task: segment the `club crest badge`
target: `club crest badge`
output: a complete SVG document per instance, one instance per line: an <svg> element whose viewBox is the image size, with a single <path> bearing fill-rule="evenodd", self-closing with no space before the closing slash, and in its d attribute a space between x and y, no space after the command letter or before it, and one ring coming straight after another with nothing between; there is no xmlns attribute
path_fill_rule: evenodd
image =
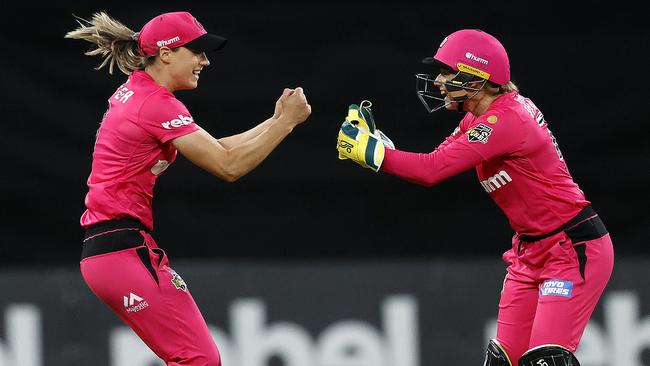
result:
<svg viewBox="0 0 650 366"><path fill-rule="evenodd" d="M177 274L174 270L170 269L169 270L169 271L172 277L171 280L172 284L174 285L176 289L181 290L185 292L187 291L187 286L185 282L181 277L181 276Z"/></svg>
<svg viewBox="0 0 650 366"><path fill-rule="evenodd" d="M492 128L485 125L481 123L474 127L468 130L466 133L468 136L468 142L479 142L483 144L486 144L493 130Z"/></svg>

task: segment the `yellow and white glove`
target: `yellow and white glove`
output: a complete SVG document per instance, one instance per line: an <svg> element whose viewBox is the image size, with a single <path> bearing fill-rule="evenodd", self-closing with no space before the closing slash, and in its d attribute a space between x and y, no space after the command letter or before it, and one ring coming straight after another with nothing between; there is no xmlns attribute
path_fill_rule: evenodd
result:
<svg viewBox="0 0 650 366"><path fill-rule="evenodd" d="M381 131L378 129L376 129L374 135L377 138L384 144L386 148L393 149L394 151L395 147L393 141L389 138Z"/></svg>
<svg viewBox="0 0 650 366"><path fill-rule="evenodd" d="M385 146L379 139L364 129L357 127L347 120L343 122L338 134L337 147L339 155L339 159L351 159L363 167L371 169L376 172L379 171L385 155Z"/></svg>
<svg viewBox="0 0 650 366"><path fill-rule="evenodd" d="M371 110L372 103L367 100L363 100L359 105L353 104L349 105L348 114L345 120L348 121L355 126L368 132L371 134L374 134L376 130L376 125Z"/></svg>
<svg viewBox="0 0 650 366"><path fill-rule="evenodd" d="M363 100L359 105L355 104L351 104L348 109L348 113L345 120L361 130L368 132L383 143L388 148L395 149L394 143L381 131L377 129L371 109L372 103L367 100ZM348 158L339 153L339 159L343 160Z"/></svg>

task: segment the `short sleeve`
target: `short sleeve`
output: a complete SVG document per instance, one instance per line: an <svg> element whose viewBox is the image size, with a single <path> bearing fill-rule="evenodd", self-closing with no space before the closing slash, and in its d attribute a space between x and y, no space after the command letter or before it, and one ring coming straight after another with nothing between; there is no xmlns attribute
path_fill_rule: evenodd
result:
<svg viewBox="0 0 650 366"><path fill-rule="evenodd" d="M142 128L152 135L155 139L163 143L178 137L183 136L196 131L199 129L185 105L172 95L160 94L156 93L149 98L141 107L139 115L139 122Z"/></svg>

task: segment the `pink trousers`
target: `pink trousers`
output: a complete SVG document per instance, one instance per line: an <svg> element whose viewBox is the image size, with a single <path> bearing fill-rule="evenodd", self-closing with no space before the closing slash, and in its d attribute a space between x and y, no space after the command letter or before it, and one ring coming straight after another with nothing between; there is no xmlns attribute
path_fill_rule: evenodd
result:
<svg viewBox="0 0 650 366"><path fill-rule="evenodd" d="M516 235L513 239L513 248L503 254L503 259L509 264L500 299L497 330L497 339L506 350L513 366L517 365L522 354L529 349L540 345L551 344L560 345L575 352L588 321L612 273L614 255L610 234L588 241L576 241L563 231L554 235L536 242L521 242Z"/></svg>
<svg viewBox="0 0 650 366"><path fill-rule="evenodd" d="M150 349L170 366L182 365L203 366L220 366L220 355L204 319L183 279L171 269L165 252L157 246L153 238L146 231L141 231L145 245L85 258L80 263L81 272L86 283L96 296L101 300L130 327L134 330Z"/></svg>

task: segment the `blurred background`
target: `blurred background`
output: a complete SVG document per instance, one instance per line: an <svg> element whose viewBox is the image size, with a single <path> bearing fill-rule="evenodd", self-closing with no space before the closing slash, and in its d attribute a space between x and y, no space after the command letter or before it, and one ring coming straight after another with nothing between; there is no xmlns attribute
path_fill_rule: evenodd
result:
<svg viewBox="0 0 650 366"><path fill-rule="evenodd" d="M226 49L212 56L196 90L177 92L199 125L218 138L247 130L272 115L274 103L285 87L303 86L313 111L307 122L297 128L257 169L233 184L218 180L180 156L157 182L154 201L155 237L192 288L223 349L231 349L229 365L355 365L418 366L428 364L480 365L505 268L499 257L509 248L512 232L505 217L480 186L473 169L428 189L336 159L335 138L349 104L371 100L377 125L404 151L431 152L456 126L461 116L443 111L428 114L416 95L414 74L436 72L419 61L433 54L445 35L462 28L479 28L497 37L509 53L513 82L541 109L560 146L572 174L612 234L617 258L614 275L583 344L583 365L650 366L650 319L643 318L650 310L649 158L646 71L650 54L650 34L635 5L609 1L551 3L367 1L282 1L195 2L143 1L134 2L64 1L42 5L15 2L2 20L2 153L4 166L0 178L0 274L11 289L0 296L0 363L24 366L57 365L158 365L147 349L86 289L77 270L83 232L80 223L95 134L109 97L127 77L93 69L102 60L82 55L91 44L62 37L77 26L73 14L86 19L100 9L136 31L151 18L166 11L190 10L209 31L229 38ZM268 326L248 337L237 314L257 314L269 307ZM315 338L305 344L281 326L272 328L273 321L294 321ZM279 350L270 345L289 339L309 346ZM362 319L377 332L345 322L340 319ZM217 337L243 327L234 339ZM364 337L377 341L343 347ZM625 309L631 318L612 318ZM615 321L628 328L606 328ZM258 350L253 359L239 356Z"/></svg>

